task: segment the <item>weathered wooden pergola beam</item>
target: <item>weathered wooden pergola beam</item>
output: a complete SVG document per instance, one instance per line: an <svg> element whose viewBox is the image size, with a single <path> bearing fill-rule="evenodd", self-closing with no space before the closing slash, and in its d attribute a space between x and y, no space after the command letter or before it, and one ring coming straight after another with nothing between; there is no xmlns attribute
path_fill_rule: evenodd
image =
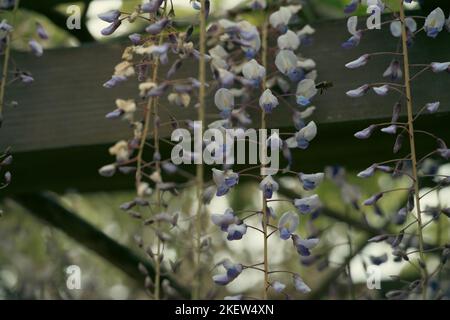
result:
<svg viewBox="0 0 450 320"><path fill-rule="evenodd" d="M0 130L0 149L11 145L17 157L13 168L14 182L8 190L13 193L22 191L43 189L60 190L69 187L87 191L133 187L128 179L115 178L108 180L98 178L96 171L103 164L111 161L106 148L116 141L130 136L131 132L125 123L105 119L104 115L113 109L115 98L137 98L136 82L132 80L113 90L103 89L102 84L110 77L113 67L120 59L124 43L116 43L87 45L77 48L49 50L39 59L22 54L16 54L17 65L33 72L36 80L31 87L11 87L8 97L19 101L20 107L6 109L4 125ZM316 99L317 111L314 118L319 124L319 135L308 151L295 153L302 170L321 170L325 164L339 163L346 166L359 168L368 164L368 145L371 152L372 161L381 160L389 154L386 144L393 143L392 137L380 135L369 145L353 139L353 133L376 119L388 119L398 95L392 94L387 98L378 97L371 93L364 99L350 99L343 93L364 83L382 80L381 75L392 58L388 56L374 57L366 67L352 72L344 67L345 63L365 53L395 50L395 41L388 41L388 28L368 33L360 47L350 51L342 49L340 45L348 36L344 20L321 22L314 26L317 30L313 44L302 49L303 55L316 59L320 80L333 81L334 87ZM419 109L427 102L439 100L443 102L439 114L425 118L417 125L430 126L445 138L450 138L446 125L450 115L450 89L450 77L446 74L435 74L425 73L414 88L415 108ZM436 41L422 36L416 37L411 60L418 64L433 61L447 61L450 50L450 34L442 33ZM274 128L283 128L291 125L290 114L279 109L270 118L269 125ZM195 111L193 107L182 109L168 104L164 107L179 119L195 118ZM181 70L182 75L196 75L196 65L190 65ZM211 94L207 103L210 113L216 113ZM171 127L165 127L162 135L170 136ZM162 107L162 121L168 118ZM421 140L422 145L429 145L430 140Z"/></svg>

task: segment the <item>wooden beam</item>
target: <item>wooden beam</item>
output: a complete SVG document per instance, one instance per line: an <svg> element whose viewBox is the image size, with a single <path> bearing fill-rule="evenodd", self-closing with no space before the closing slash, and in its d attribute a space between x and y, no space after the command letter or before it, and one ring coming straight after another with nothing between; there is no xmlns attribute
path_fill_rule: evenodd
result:
<svg viewBox="0 0 450 320"><path fill-rule="evenodd" d="M118 140L130 137L131 131L124 122L107 120L104 115L113 109L115 98L137 98L137 83L132 80L110 91L101 86L111 75L114 65L119 62L124 43L86 45L78 48L48 50L40 60L21 53L15 54L18 65L34 74L36 81L31 87L20 86L10 87L7 98L19 101L19 107L6 109L4 125L0 130L0 150L12 145L16 158L13 173L13 183L7 191L14 192L42 189L59 190L70 187L86 191L102 189L133 187L128 178L101 179L97 175L97 168L113 159L107 155L107 146ZM379 81L391 58L383 56L373 57L368 65L358 70L346 70L345 63L365 53L395 50L395 40L391 41L388 28L368 33L360 47L350 51L342 49L340 44L349 37L344 19L319 23L314 26L317 30L313 45L303 47L302 54L316 59L320 80L333 81L334 87L316 99L317 111L313 119L319 123L319 135L307 152L298 151L294 156L298 158L302 170L321 170L324 165L336 163L359 169L368 165L370 161L378 161L390 155L388 145L393 143L391 136L379 135L369 144L355 140L352 133L363 128L375 119L389 119L397 96L379 97L372 93L361 99L346 98L345 92L367 82ZM415 108L419 109L427 102L439 100L443 102L439 114L424 118L418 125L431 126L439 136L450 138L446 125L450 118L450 99L450 77L446 74L425 73L414 88ZM416 38L412 53L413 63L424 63L432 61L447 61L450 48L450 33L443 32L436 41L420 35ZM270 117L269 125L273 128L287 128L291 124L290 114L281 108ZM165 108L179 119L194 118L195 111L192 106L185 109L166 104ZM196 66L190 65L181 70L183 76L191 75ZM217 113L210 94L207 104L210 113ZM161 134L169 137L171 129L166 127ZM162 107L162 122L168 119L167 113ZM422 139L422 145L429 145L430 140Z"/></svg>

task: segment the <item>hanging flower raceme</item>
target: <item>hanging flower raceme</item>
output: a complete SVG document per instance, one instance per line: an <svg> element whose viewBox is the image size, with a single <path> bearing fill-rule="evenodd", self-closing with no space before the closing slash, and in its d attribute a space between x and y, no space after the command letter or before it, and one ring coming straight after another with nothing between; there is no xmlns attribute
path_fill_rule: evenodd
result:
<svg viewBox="0 0 450 320"><path fill-rule="evenodd" d="M308 25L302 26L300 30L296 30L294 25L290 26L290 22L299 21L297 14L301 8L298 1L293 0L287 6L275 8L275 12L270 13L262 29L244 20L237 23L223 18L209 28L210 40L212 49L208 51L211 56L210 64L219 88L215 94L215 103L223 120L214 121L212 126L220 128L234 128L239 132L253 122L246 109L258 107L261 114L261 126L268 127L269 114L275 114L285 107L284 102L289 103L290 97L296 97L296 102L301 108L291 108L293 122L298 131L285 140L281 138L281 134L272 132L261 145L271 149L271 153L280 151L287 160L289 169L293 159L290 148L306 149L317 134L317 126L313 121L307 122L306 119L312 116L316 108L311 104L318 91L316 83L317 74L315 61L303 56L299 51L302 43L308 45L315 30ZM275 207L268 205L272 201L276 201L277 191L281 188L275 175L264 170L269 167L260 166L246 170L261 170L259 174L245 173L241 176L259 178L259 187L263 200L263 208L255 208L249 216L239 219L229 210L223 215L214 215L212 222L226 232L228 240L241 239L247 228L257 229L268 237L273 234L279 235L281 239L286 240L293 237L299 224L299 213L287 212L278 217ZM224 171L213 169L213 179L215 183L217 196L225 195L238 181L239 175L230 170L231 166L227 165ZM323 179L323 174L301 174L300 179L306 190L314 190ZM279 281L270 281L265 287L265 291L270 287L277 293L284 293L286 285ZM314 201L308 202L306 198L303 205L298 204L305 213L315 212L320 208ZM271 37L272 33L277 35L277 51L271 51L269 46L262 45L269 42L269 38L262 39L261 36ZM251 1L249 5L257 11L268 7L266 1ZM234 278L221 274L214 279L219 284L228 284ZM253 226L246 220L256 214L261 220L261 225ZM236 134L240 137L246 138L245 134ZM266 228L275 229L271 234ZM312 244L304 244L312 249ZM228 183L227 176L231 179Z"/></svg>
<svg viewBox="0 0 450 320"><path fill-rule="evenodd" d="M176 196L179 191L179 185L168 180L172 175L185 173L171 161L170 157L160 146L161 125L170 125L174 128L198 130L198 124L187 119L180 122L170 114L168 123L161 122L163 105L172 104L185 108L192 106L196 91L204 85L196 76L178 77L183 66L191 64L196 60L219 63L216 56L202 55L191 40L195 26L190 26L185 30L171 27L176 20L170 1L158 0L145 0L143 4L138 6L130 13L113 10L99 16L104 21L110 24L101 32L105 35L112 35L122 23L140 21L146 22L145 32L136 32L129 36L130 43L123 52L121 61L115 66L112 77L103 85L107 88L112 88L136 75L141 102L131 99L116 99L116 109L107 114L107 118L121 118L128 122L133 133L128 140L121 140L109 149L110 154L115 157L115 162L101 167L99 172L102 176L111 177L117 172L134 176L137 196L120 207L125 210L135 219L140 219L154 234L155 242L150 245L140 237L135 237L139 247L145 248L147 256L154 261L155 275L163 273L162 266L168 262L164 257L164 248L177 240L171 233L173 228L177 226L179 211L171 212L172 208L169 204L171 195ZM216 194L223 195L238 182L238 175L229 170L216 172L214 176L217 185L208 185L198 202L208 204ZM214 222L221 226L227 234L228 240L239 240L246 232L246 225L237 219L230 211L219 217L213 216ZM229 113L225 116L230 117L234 102L233 97L230 106L226 100L230 95L217 93L216 105ZM200 156L200 152L183 149L182 161L196 161ZM160 284L153 283L153 289L147 284L151 279L147 277L146 285L156 299L160 299L159 292L166 294L171 290L158 290ZM207 250L209 238L204 237L199 246L199 250ZM227 264L228 276L238 276L231 265ZM177 228L177 233L184 238L185 228ZM233 79L225 79L227 75L223 73L222 80L231 83ZM206 1L206 8L205 17L209 9L209 1ZM222 67L228 72L228 66L224 63ZM167 66L163 72L161 65ZM141 210L151 206L151 210Z"/></svg>
<svg viewBox="0 0 450 320"><path fill-rule="evenodd" d="M106 115L106 118L111 118L124 117L124 119L131 121L136 110L136 105L135 101L131 99L129 100L117 99L116 102L117 109L111 112Z"/></svg>

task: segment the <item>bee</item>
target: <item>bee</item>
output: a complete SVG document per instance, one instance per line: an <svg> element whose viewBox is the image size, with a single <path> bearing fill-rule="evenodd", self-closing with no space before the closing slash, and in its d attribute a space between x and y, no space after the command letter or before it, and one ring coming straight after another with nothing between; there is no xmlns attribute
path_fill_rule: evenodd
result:
<svg viewBox="0 0 450 320"><path fill-rule="evenodd" d="M333 83L334 82L324 81L322 82L321 82L316 85L316 89L318 89L320 94L322 94L328 89L332 88L334 86Z"/></svg>

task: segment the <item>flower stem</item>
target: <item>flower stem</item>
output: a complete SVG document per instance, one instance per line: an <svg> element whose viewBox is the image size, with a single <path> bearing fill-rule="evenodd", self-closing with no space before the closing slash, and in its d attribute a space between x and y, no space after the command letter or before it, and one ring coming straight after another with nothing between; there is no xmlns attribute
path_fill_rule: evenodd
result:
<svg viewBox="0 0 450 320"><path fill-rule="evenodd" d="M11 49L11 35L8 33L6 36L6 46L4 56L2 75L1 81L0 84L0 127L2 126L3 118L3 114L2 116L3 111L5 96L6 85L7 81L7 77L9 65ZM16 14L18 9L20 0L16 0L15 3L13 11L13 26L14 28L16 18Z"/></svg>
<svg viewBox="0 0 450 320"><path fill-rule="evenodd" d="M157 234L156 241L157 251L155 261L155 293L154 291L155 300L160 300L160 289L161 267L161 241L159 236ZM154 144L154 153L160 154L159 141L159 128L157 123L158 119L158 101L159 99L155 96L153 105L154 113L154 126L153 130ZM155 187L157 212L161 212L161 192L158 182ZM159 177L161 175L161 165L160 160L155 160L155 171ZM162 43L161 38L160 39L160 43ZM159 227L159 222L157 226Z"/></svg>
<svg viewBox="0 0 450 320"><path fill-rule="evenodd" d="M419 252L420 258L424 264L425 263L424 254L424 244L422 228L421 208L420 207L419 181L418 177L416 148L414 134L414 121L413 106L411 88L411 84L408 47L407 40L407 35L405 19L405 13L403 0L400 0L400 18L402 26L402 40L404 64L405 81L405 85L407 104L409 135L411 152L412 168L412 174L414 178L415 205L416 205L418 229L417 233L419 241ZM422 290L422 296L425 300L427 296L427 282L428 276L426 268L421 268L423 277Z"/></svg>
<svg viewBox="0 0 450 320"><path fill-rule="evenodd" d="M263 227L263 241L264 251L263 255L264 263L264 276L263 295L263 299L266 300L268 299L269 280L269 273L268 250L268 231L269 217L267 214L267 201L262 192L262 205ZM266 20L263 25L262 34L262 65L267 69L267 62L268 40L268 24ZM264 174L264 167L265 159L262 159L262 157L266 152L266 143L264 142L261 146L261 158L262 162L261 169L261 173ZM261 129L263 130L267 128L266 121L266 114L264 110L261 110ZM262 84L264 91L266 88L266 78L264 78Z"/></svg>
<svg viewBox="0 0 450 320"><path fill-rule="evenodd" d="M205 106L206 84L206 62L205 58L206 52L206 0L200 0L201 6L199 21L200 19L200 32L199 47L200 52L198 76L200 84L199 92L198 121L200 121L201 131L201 136L203 136L204 123L205 119ZM199 272L201 260L201 246L203 202L204 176L204 170L203 163L197 164L196 176L197 188L197 198L198 204L196 218L196 265L197 270L193 287L192 298L195 300L200 298L201 286L201 272Z"/></svg>
<svg viewBox="0 0 450 320"><path fill-rule="evenodd" d="M144 164L143 156L147 138L150 130L151 115L153 109L155 116L155 120L157 120L158 114L158 97L153 97L148 100L145 111L144 125L137 158L136 183L136 191L139 190L142 180L143 172L142 172ZM160 238L156 235L156 242L157 250L155 259L154 300L160 300L161 261L160 259L161 253L161 243ZM152 82L156 83L158 76L160 62L158 58L155 57L153 63ZM159 152L159 131L155 121L153 129L154 143L154 152ZM160 190L157 183L156 185L157 209L159 211L161 206L160 199ZM155 161L155 168L159 175L161 174L160 161ZM164 42L164 35L162 32L159 37L159 46ZM164 4L163 15L166 14L167 3Z"/></svg>

